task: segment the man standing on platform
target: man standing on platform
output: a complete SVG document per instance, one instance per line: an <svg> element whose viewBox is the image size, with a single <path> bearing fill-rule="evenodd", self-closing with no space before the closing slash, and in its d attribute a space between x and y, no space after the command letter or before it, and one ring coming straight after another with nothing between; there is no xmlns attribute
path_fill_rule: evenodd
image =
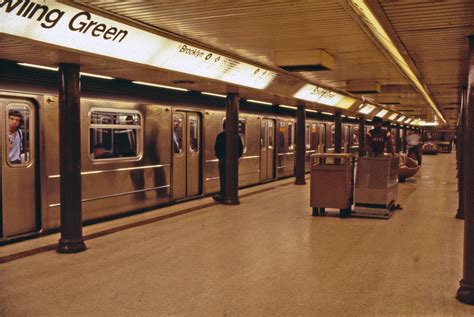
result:
<svg viewBox="0 0 474 317"><path fill-rule="evenodd" d="M367 150L370 157L383 157L385 148L387 148L394 157L396 154L394 148L393 149L392 134L388 130L382 127L383 123L381 117L374 117L373 120L374 129L370 130L367 135Z"/></svg>
<svg viewBox="0 0 474 317"><path fill-rule="evenodd" d="M226 124L224 119L223 126L223 131L218 134L216 138L215 145L215 155L218 159L219 174L220 180L220 191L218 195L213 195L213 199L217 201L223 201L225 194L225 179L226 145L226 136L225 134ZM243 145L240 136L238 137L239 143L239 159L243 153Z"/></svg>

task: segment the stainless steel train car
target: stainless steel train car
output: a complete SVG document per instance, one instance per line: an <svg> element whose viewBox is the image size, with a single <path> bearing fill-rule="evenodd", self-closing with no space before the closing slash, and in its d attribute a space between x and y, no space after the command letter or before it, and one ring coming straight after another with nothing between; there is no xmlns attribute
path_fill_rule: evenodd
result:
<svg viewBox="0 0 474 317"><path fill-rule="evenodd" d="M83 221L90 222L153 208L173 202L216 193L219 189L218 162L214 154L214 143L225 119L224 99L210 101L195 94L185 94L171 98L163 97L163 92L157 94L150 88L134 88L114 90L86 88L81 97L81 141ZM22 129L26 134L25 151L20 164L9 162L5 136L1 141L1 188L1 242L28 235L40 234L60 227L59 176L59 134L58 98L54 91L54 86L15 84L0 82L0 129L6 132L8 128L8 115L13 109L23 114ZM239 120L239 133L244 146L244 155L239 161L239 186L244 187L294 175L295 137L296 121L290 111L283 112L242 104ZM333 147L332 123L308 117L306 124L306 169L309 170L310 154L327 151ZM356 147L353 136L356 126L344 124L344 141L346 152Z"/></svg>

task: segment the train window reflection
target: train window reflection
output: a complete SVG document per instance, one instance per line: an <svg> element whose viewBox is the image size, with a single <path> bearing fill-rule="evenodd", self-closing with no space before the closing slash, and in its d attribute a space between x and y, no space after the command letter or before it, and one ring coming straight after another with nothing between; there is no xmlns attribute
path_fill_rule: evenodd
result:
<svg viewBox="0 0 474 317"><path fill-rule="evenodd" d="M238 133L242 143L243 147L243 153L246 153L247 149L246 144L246 120L244 119L239 119L238 128Z"/></svg>
<svg viewBox="0 0 474 317"><path fill-rule="evenodd" d="M308 124L306 124L305 131L305 139L306 147L308 150L311 146L311 134L310 125Z"/></svg>
<svg viewBox="0 0 474 317"><path fill-rule="evenodd" d="M266 121L264 120L261 121L260 134L260 144L263 151L267 150L266 149L267 144L266 143L266 134L265 136L266 128Z"/></svg>
<svg viewBox="0 0 474 317"><path fill-rule="evenodd" d="M181 155L183 152L183 124L184 118L183 114L174 114L173 117L173 153L176 155Z"/></svg>
<svg viewBox="0 0 474 317"><path fill-rule="evenodd" d="M291 150L293 149L293 125L292 123L288 123L287 135L288 139L287 138L288 144L288 149Z"/></svg>
<svg viewBox="0 0 474 317"><path fill-rule="evenodd" d="M190 153L191 155L196 154L199 152L199 120L197 116L195 115L190 115L188 119L189 131L189 145Z"/></svg>
<svg viewBox="0 0 474 317"><path fill-rule="evenodd" d="M274 146L274 132L273 121L269 121L268 124L268 144L269 148L273 148Z"/></svg>
<svg viewBox="0 0 474 317"><path fill-rule="evenodd" d="M30 113L31 113L29 105L25 104L16 104L9 104L6 109L7 115L7 153L8 151L7 162L13 166L23 166L31 161L31 155L30 144L32 124Z"/></svg>
<svg viewBox="0 0 474 317"><path fill-rule="evenodd" d="M89 151L91 159L98 160L120 158L124 158L128 159L138 157L141 147L141 117L140 113L133 111L105 110L91 110L90 115L90 126L89 130L90 146Z"/></svg>

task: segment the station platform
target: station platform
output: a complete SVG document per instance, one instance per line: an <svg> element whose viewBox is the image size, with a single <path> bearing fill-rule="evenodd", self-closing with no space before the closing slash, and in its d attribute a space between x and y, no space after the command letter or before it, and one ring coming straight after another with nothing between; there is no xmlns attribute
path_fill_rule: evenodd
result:
<svg viewBox="0 0 474 317"><path fill-rule="evenodd" d="M462 274L463 221L454 218L457 206L457 185L454 153L423 158L423 164L417 176L399 184L398 201L404 208L388 220L357 218L339 219L336 212L325 217L312 217L309 205L309 184L302 186L293 185L294 179L287 179L240 191L241 205L223 206L208 198L190 201L149 212L85 227L84 233L88 250L77 254L59 254L54 251L59 234L0 247L0 315L166 315L189 316L394 316L473 316L474 307L457 302L455 296Z"/></svg>

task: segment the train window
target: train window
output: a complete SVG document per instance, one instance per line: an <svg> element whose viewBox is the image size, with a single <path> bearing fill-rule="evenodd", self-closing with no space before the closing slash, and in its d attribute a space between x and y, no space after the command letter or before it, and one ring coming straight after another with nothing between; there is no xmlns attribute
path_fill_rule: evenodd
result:
<svg viewBox="0 0 474 317"><path fill-rule="evenodd" d="M274 132L273 121L268 121L268 146L269 148L273 148L274 146Z"/></svg>
<svg viewBox="0 0 474 317"><path fill-rule="evenodd" d="M99 160L119 158L124 158L128 159L140 156L142 124L140 112L130 110L124 111L103 109L105 110L92 109L90 113L90 134L89 151L91 159L95 160Z"/></svg>
<svg viewBox="0 0 474 317"><path fill-rule="evenodd" d="M26 104L14 103L9 105L6 107L7 119L7 152L8 150L7 160L8 164L13 167L20 167L30 163L31 159L30 143L32 124L30 115L31 111L30 106Z"/></svg>
<svg viewBox="0 0 474 317"><path fill-rule="evenodd" d="M180 113L178 114L174 114L173 117L173 153L176 155L182 155L183 153L183 129L184 115Z"/></svg>
<svg viewBox="0 0 474 317"><path fill-rule="evenodd" d="M288 144L288 149L291 150L293 149L293 140L294 142L293 133L293 123L288 123L287 135L288 139L287 138Z"/></svg>
<svg viewBox="0 0 474 317"><path fill-rule="evenodd" d="M353 131L352 134L352 143L355 147L356 146L359 144L359 138L358 136L359 132L359 128L355 127L354 127L352 131Z"/></svg>
<svg viewBox="0 0 474 317"><path fill-rule="evenodd" d="M305 139L306 147L308 150L311 146L311 135L310 124L306 124L305 133Z"/></svg>
<svg viewBox="0 0 474 317"><path fill-rule="evenodd" d="M266 137L265 133L266 131L266 121L264 120L261 121L260 134L260 142L261 148L264 152L265 151L267 146L266 141L267 140Z"/></svg>
<svg viewBox="0 0 474 317"><path fill-rule="evenodd" d="M197 154L199 151L199 118L195 115L190 115L188 119L189 131L189 146L190 154L193 155Z"/></svg>

